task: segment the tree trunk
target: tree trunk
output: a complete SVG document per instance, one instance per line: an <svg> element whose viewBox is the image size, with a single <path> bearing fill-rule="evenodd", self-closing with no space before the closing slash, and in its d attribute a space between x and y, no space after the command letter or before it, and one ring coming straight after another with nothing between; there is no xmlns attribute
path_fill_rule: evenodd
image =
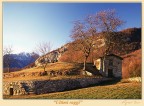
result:
<svg viewBox="0 0 144 106"><path fill-rule="evenodd" d="M86 70L86 61L84 59L84 65L83 70Z"/></svg>
<svg viewBox="0 0 144 106"><path fill-rule="evenodd" d="M8 74L10 71L9 66L8 68Z"/></svg>
<svg viewBox="0 0 144 106"><path fill-rule="evenodd" d="M10 66L8 66L8 73L10 73Z"/></svg>
<svg viewBox="0 0 144 106"><path fill-rule="evenodd" d="M44 71L45 73L46 66L44 66Z"/></svg>
<svg viewBox="0 0 144 106"><path fill-rule="evenodd" d="M86 65L87 57L85 57L84 61L84 65L83 70L86 70Z"/></svg>
<svg viewBox="0 0 144 106"><path fill-rule="evenodd" d="M47 72L45 71L46 69L47 63L45 63L44 66L44 72Z"/></svg>

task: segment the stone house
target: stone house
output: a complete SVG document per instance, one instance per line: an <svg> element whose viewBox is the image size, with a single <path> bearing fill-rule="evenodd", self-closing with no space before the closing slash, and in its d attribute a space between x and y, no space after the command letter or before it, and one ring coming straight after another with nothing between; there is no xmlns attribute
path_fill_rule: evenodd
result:
<svg viewBox="0 0 144 106"><path fill-rule="evenodd" d="M101 57L94 61L94 64L99 72L99 74L100 72L103 76L108 77L122 78L122 59L123 61L122 57L116 56L118 55L110 54L108 55L104 56L106 57Z"/></svg>

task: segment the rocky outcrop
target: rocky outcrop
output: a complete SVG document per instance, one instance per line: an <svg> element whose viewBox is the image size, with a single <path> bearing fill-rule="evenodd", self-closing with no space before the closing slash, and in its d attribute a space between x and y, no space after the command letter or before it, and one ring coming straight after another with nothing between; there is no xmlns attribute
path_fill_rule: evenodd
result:
<svg viewBox="0 0 144 106"><path fill-rule="evenodd" d="M54 80L47 80L31 81L21 81L7 82L3 82L3 95L19 95L36 94L43 94L53 92L58 92L62 91L71 90L75 89L82 88L90 86L99 84L106 81L110 81L113 79L105 78L79 78L75 79L70 79Z"/></svg>
<svg viewBox="0 0 144 106"><path fill-rule="evenodd" d="M59 59L64 52L67 51L68 45L70 44L67 44L63 46L62 47L52 51L46 54L45 57L49 59L48 61L51 63L58 62L59 60ZM40 57L35 61L35 65L38 66L39 66L43 63L40 62L45 60L44 59L42 56Z"/></svg>

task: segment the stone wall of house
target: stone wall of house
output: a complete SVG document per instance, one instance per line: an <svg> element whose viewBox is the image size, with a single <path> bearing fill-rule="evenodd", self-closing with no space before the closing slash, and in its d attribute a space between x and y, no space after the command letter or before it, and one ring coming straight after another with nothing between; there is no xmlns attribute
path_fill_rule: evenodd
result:
<svg viewBox="0 0 144 106"><path fill-rule="evenodd" d="M98 59L94 61L94 64L99 71L101 68L101 63L102 65L101 60L102 59Z"/></svg>
<svg viewBox="0 0 144 106"><path fill-rule="evenodd" d="M122 60L114 56L108 56L104 58L102 58L95 60L94 64L99 71L102 75L107 77L108 75L108 70L111 69L113 70L113 76L116 77L122 77ZM113 63L111 66L109 63L111 59Z"/></svg>
<svg viewBox="0 0 144 106"><path fill-rule="evenodd" d="M78 78L76 79L71 79L55 80L49 80L33 81L19 81L9 82L11 81L7 82L3 82L3 95L10 95L10 89L13 89L13 93L11 94L15 95L19 95L36 94L43 94L52 92L56 92L69 90L81 88L86 87L93 85L96 85L106 81L110 81L113 79L103 78Z"/></svg>
<svg viewBox="0 0 144 106"><path fill-rule="evenodd" d="M108 69L112 69L113 71L114 78L115 77L122 77L122 60L113 56L108 56L110 57L107 57L104 64L105 64L105 67L104 67L106 71L105 75L106 74L107 77L108 75ZM113 65L109 65L109 60L113 60Z"/></svg>

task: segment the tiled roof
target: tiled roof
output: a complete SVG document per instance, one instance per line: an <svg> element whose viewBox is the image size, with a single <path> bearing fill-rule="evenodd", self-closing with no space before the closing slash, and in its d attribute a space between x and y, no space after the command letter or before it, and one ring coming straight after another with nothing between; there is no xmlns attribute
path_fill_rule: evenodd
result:
<svg viewBox="0 0 144 106"><path fill-rule="evenodd" d="M122 60L123 60L123 58L117 55L113 54L109 54L105 56L108 57L106 56L110 57L108 56L113 56L118 58ZM104 56L103 57L99 57L99 58L103 58Z"/></svg>

